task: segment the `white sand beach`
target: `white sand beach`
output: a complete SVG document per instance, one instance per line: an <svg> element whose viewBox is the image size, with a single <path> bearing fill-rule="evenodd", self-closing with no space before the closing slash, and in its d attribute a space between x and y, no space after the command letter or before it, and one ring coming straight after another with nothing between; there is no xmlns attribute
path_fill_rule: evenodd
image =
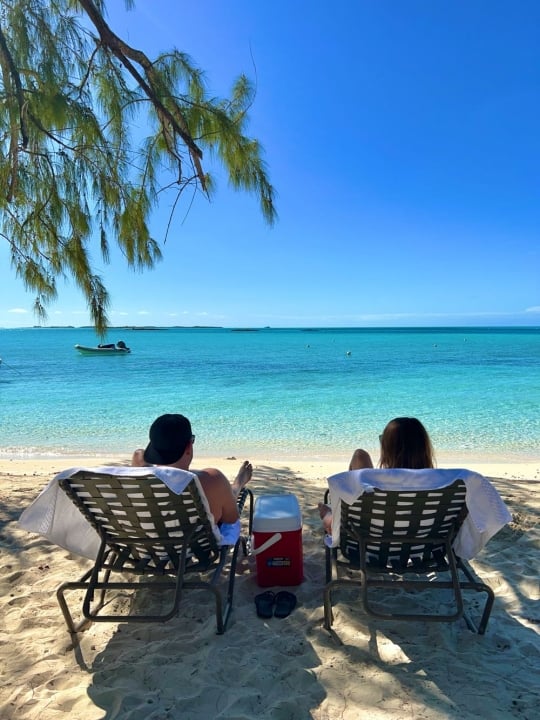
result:
<svg viewBox="0 0 540 720"><path fill-rule="evenodd" d="M537 718L540 705L540 612L539 561L540 463L468 463L468 467L490 478L511 511L514 521L501 530L470 564L494 590L497 598L485 636L470 633L464 621L444 623L374 621L366 616L347 589L335 604L335 639L323 627L324 548L317 503L322 497L328 476L345 469L342 462L281 461L251 458L255 473L250 487L255 494L284 491L296 493L303 513L304 583L292 589L299 601L289 618L264 620L256 616L254 597L261 590L257 584L254 557L239 560L233 613L226 634L217 636L212 602L195 590L186 594L179 616L164 624L93 623L82 635L79 648L74 653L54 591L65 579L76 579L90 563L17 526L18 517L52 476L66 467L129 463L127 458L61 458L53 459L0 459L2 550L0 573L2 623L0 627L0 717L4 720L112 719L131 720L197 719L354 720L360 718L394 720L440 720L448 718ZM218 466L232 479L243 459L206 458L195 461L194 467ZM464 600L474 606L476 600L468 594Z"/></svg>

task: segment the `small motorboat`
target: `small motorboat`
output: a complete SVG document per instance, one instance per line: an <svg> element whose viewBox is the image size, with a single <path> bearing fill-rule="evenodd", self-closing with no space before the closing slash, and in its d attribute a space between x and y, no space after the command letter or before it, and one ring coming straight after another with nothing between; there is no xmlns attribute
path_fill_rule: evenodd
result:
<svg viewBox="0 0 540 720"><path fill-rule="evenodd" d="M116 343L102 344L95 346L84 346L77 343L74 347L82 354L97 354L106 355L117 354L115 355L124 354L129 354L131 351L122 340Z"/></svg>

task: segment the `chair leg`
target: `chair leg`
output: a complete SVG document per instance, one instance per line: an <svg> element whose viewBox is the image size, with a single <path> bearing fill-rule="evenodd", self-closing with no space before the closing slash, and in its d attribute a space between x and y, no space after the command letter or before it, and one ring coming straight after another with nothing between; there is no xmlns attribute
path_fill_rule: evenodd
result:
<svg viewBox="0 0 540 720"><path fill-rule="evenodd" d="M219 635L224 634L226 627L232 608L232 603L226 602L225 613L222 605L222 598L220 592L215 588L211 588L213 591L215 596L216 610L216 633Z"/></svg>
<svg viewBox="0 0 540 720"><path fill-rule="evenodd" d="M477 632L481 635L485 633L487 625L491 612L494 603L495 597L493 590L488 586L484 584L481 584L481 587L477 587L478 591L483 591L487 593L487 597L480 623L479 623Z"/></svg>
<svg viewBox="0 0 540 720"><path fill-rule="evenodd" d="M330 632L334 619L332 610L331 597L331 583L327 583L324 589L324 627Z"/></svg>
<svg viewBox="0 0 540 720"><path fill-rule="evenodd" d="M331 593L332 589L331 584L333 577L333 569L337 555L336 551L325 545L325 574L324 603L324 625L327 630L330 630L334 619L332 610Z"/></svg>
<svg viewBox="0 0 540 720"><path fill-rule="evenodd" d="M241 542L239 539L234 547L232 553L229 577L227 591L226 611L225 626L228 619L233 604L233 600L235 580L237 559Z"/></svg>
<svg viewBox="0 0 540 720"><path fill-rule="evenodd" d="M66 591L81 589L88 590L88 579L92 573L92 569L90 569L76 582L64 582L56 589L56 596L66 623L69 632L74 640L77 634L91 623L91 618L85 617L77 623L74 622L73 617L69 609L65 595ZM98 603L95 609L97 613L104 603L104 592L102 592Z"/></svg>
<svg viewBox="0 0 540 720"><path fill-rule="evenodd" d="M325 582L328 583L333 579L333 570L337 557L337 550L334 548L330 548L327 546L325 546Z"/></svg>
<svg viewBox="0 0 540 720"><path fill-rule="evenodd" d="M494 603L495 598L494 591L487 584L477 581L470 569L462 559L458 558L457 563L458 567L468 579L467 583L460 583L461 589L472 589L486 594L487 596L481 618L477 627L468 616L465 618L470 629L481 635L485 634L486 629Z"/></svg>
<svg viewBox="0 0 540 720"><path fill-rule="evenodd" d="M244 488L238 502L239 513L242 514L246 500L249 500L248 538L241 536L236 543L232 551L225 607L223 610L222 605L221 595L216 595L216 608L217 634L223 634L226 630L229 618L232 611L237 558L241 546L244 557L248 555L250 551L251 536L253 520L253 494L249 488ZM224 564L230 548L222 548L222 557L212 579L212 583L218 579Z"/></svg>
<svg viewBox="0 0 540 720"><path fill-rule="evenodd" d="M353 580L346 578L341 579L334 579L326 584L324 590L324 625L327 630L331 630L334 619L332 608L332 604L331 595L334 588L338 586L348 587L355 586L360 586L363 584L358 580Z"/></svg>
<svg viewBox="0 0 540 720"><path fill-rule="evenodd" d="M197 582L190 581L183 586L190 589L198 589L212 592L215 600L216 626L216 633L220 635L225 633L228 618L232 607L227 602L225 609L223 607L223 602L220 590L211 583L205 582Z"/></svg>

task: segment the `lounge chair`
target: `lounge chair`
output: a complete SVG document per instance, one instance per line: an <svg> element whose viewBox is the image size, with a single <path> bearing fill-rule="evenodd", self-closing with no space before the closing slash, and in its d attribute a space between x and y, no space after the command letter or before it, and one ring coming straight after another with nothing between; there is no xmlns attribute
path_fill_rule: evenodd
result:
<svg viewBox="0 0 540 720"><path fill-rule="evenodd" d="M405 471L363 470L336 476L336 487L345 483L346 491L333 496L340 503L339 512L333 514L339 525L334 531L334 543L326 543L326 583L324 591L324 610L325 626L329 631L333 625L332 596L337 587L360 586L360 600L365 612L373 617L390 620L417 620L452 622L464 617L470 629L484 635L494 601L494 594L491 588L477 579L465 560L456 554L456 538L461 529L465 538L463 547L475 534L483 540L470 552L475 553L509 518L509 513L492 486L486 486L487 480L467 471ZM447 612L435 613L424 611L413 612L390 609L387 593L377 601L377 591L380 587L393 591L439 590L451 591L452 608ZM473 590L486 595L480 620L477 626L464 611L462 590ZM498 518L482 520L482 493L487 493L487 504ZM478 531L470 519L467 500L473 508L476 523L482 527ZM355 481L363 487L353 502ZM403 484L407 489L389 489ZM406 602L415 597L410 592ZM427 485L430 489L417 489ZM394 606L396 597L389 603Z"/></svg>
<svg viewBox="0 0 540 720"><path fill-rule="evenodd" d="M83 469L58 479L58 484L100 536L100 543L94 566L75 582L64 582L57 590L57 597L69 631L75 642L77 632L90 622L164 622L177 615L184 590L199 589L210 591L214 595L217 633L225 633L232 607L237 556L241 545L246 549L246 541L239 533L239 524L232 526L233 538L225 543L209 512L207 502L196 475L182 471L167 469L166 484L149 469L132 469L132 474L125 474L125 468L101 468L97 470ZM148 589L173 592L170 607L159 614L108 614L101 611L111 591L139 590ZM82 607L83 620L76 625L65 599L66 591L85 589ZM224 599L217 583L228 562L228 582ZM238 497L239 511L249 497L251 519L252 494L247 488ZM155 578L136 580L132 576L162 576L161 581Z"/></svg>

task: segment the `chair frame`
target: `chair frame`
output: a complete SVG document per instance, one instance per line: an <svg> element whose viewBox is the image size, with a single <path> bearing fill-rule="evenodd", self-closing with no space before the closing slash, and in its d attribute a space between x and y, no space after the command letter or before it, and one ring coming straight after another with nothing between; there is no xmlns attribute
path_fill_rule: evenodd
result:
<svg viewBox="0 0 540 720"><path fill-rule="evenodd" d="M240 546L246 551L246 538L241 536L234 545L219 546L203 500L199 483L194 477L181 494L175 494L151 472L144 477L122 476L85 470L59 481L60 486L100 536L101 543L94 565L77 581L64 582L56 589L57 598L70 634L75 644L78 633L91 622L166 622L178 614L184 589L199 589L211 592L214 597L217 633L224 634L232 610L236 564ZM174 590L173 601L168 610L157 615L134 614L108 614L100 612L106 603L108 592L140 589ZM82 606L83 619L76 624L69 609L65 596L66 591L85 590ZM251 530L253 497L251 491L244 487L237 500L240 513L249 498L249 534ZM217 585L229 558L228 581L225 598ZM110 581L111 573L151 577L151 581L126 579ZM196 580L185 579L192 574L198 575ZM156 581L155 576L172 578ZM209 574L209 579L203 579L203 574ZM100 597L94 602L96 592Z"/></svg>
<svg viewBox="0 0 540 720"><path fill-rule="evenodd" d="M444 488L425 491L385 491L375 488L373 492L363 494L351 505L341 501L340 548L326 548L326 583L324 591L324 622L326 629L330 631L334 620L332 608L332 593L338 587L359 586L361 603L365 612L374 617L387 620L422 620L436 622L453 622L463 617L472 631L484 635L494 601L494 591L487 585L477 580L468 564L454 553L452 543L467 513L465 502L465 486L461 479ZM386 588L392 590L449 589L453 591L454 611L446 614L387 612L375 608L370 598L372 588ZM473 590L487 594L480 622L476 625L464 609L462 590ZM357 570L360 579L343 578L342 567L351 575ZM450 580L438 580L442 572L450 575ZM429 577L429 579L411 579L411 575L417 577Z"/></svg>

